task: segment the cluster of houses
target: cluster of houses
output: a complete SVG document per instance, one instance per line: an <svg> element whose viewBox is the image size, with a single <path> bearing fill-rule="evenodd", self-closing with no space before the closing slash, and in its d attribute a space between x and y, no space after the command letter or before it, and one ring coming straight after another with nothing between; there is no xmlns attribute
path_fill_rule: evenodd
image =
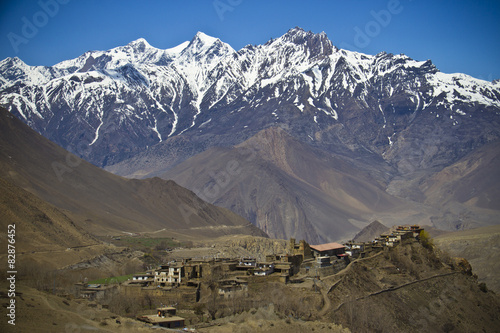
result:
<svg viewBox="0 0 500 333"><path fill-rule="evenodd" d="M158 288L170 288L182 285L190 285L195 286L204 280L211 279L213 275L229 277L225 282L231 281L232 285L240 286L250 276L277 276L282 281L286 283L294 276L300 272L306 275L315 268L322 268L333 267L335 263L340 262L344 268L348 262L348 256L345 251L347 247L338 243L332 243L317 245L310 245L303 240L298 243L291 239L288 253L276 255L267 255L265 261L258 261L254 258L244 258L236 259L224 258L202 259L187 259L180 261L173 261L145 273L135 274L127 284L132 285L139 285L143 287L154 286ZM220 294L227 294L223 287Z"/></svg>
<svg viewBox="0 0 500 333"><path fill-rule="evenodd" d="M377 239L376 237L375 242L383 244L389 247L393 247L405 240L414 239L420 240L420 234L424 229L417 225L413 225L411 226L398 226L395 231L384 233L380 235Z"/></svg>
<svg viewBox="0 0 500 333"><path fill-rule="evenodd" d="M219 277L225 276L226 287L231 280L231 285L242 285L248 276L279 276L279 280L286 283L300 272L302 276L320 276L331 275L344 268L353 259L366 256L367 253L380 251L387 247L393 247L407 239L419 239L420 232L424 229L417 225L410 226L398 226L395 230L382 234L373 241L362 243L348 242L344 244L330 243L315 245L309 245L304 239L297 243L295 239L290 239L288 253L276 255L267 255L265 261L260 262L253 258L242 258L238 259L224 258L202 259L185 259L181 261L172 261L148 272L134 275L128 284L144 286L154 286L160 288L169 288L184 285L196 286L204 280L209 279L215 274ZM223 287L220 295L226 294Z"/></svg>
<svg viewBox="0 0 500 333"><path fill-rule="evenodd" d="M399 226L390 232L384 233L371 242L358 243L350 241L344 244L330 243L315 245L309 245L304 239L297 243L295 239L290 239L288 251L284 254L268 255L264 261L259 261L254 258L242 258L238 259L224 258L198 259L186 259L179 261L173 261L146 272L133 275L131 279L122 285L125 289L133 289L137 292L171 293L177 291L188 297L192 301L198 302L200 298L200 287L202 283L215 281L218 286L219 297L230 298L237 294L245 296L248 290L248 283L260 277L265 277L286 283L293 283L302 282L304 278L318 278L334 274L346 267L351 260L364 257L371 253L393 247L406 240L419 240L420 233L423 229L416 224L411 226ZM184 325L184 319L175 315L175 308L157 308L157 315L142 316L137 319L169 328L180 327ZM101 291L105 291L108 288L100 285L90 285L81 291L87 297L92 298Z"/></svg>
<svg viewBox="0 0 500 333"><path fill-rule="evenodd" d="M417 225L412 225L410 226L397 226L396 229L383 233L372 242L363 242L359 243L353 242L348 242L345 244L346 248L346 254L353 258L364 257L368 253L381 251L385 248L389 248L394 247L406 240L413 240L420 241L420 234L424 229Z"/></svg>

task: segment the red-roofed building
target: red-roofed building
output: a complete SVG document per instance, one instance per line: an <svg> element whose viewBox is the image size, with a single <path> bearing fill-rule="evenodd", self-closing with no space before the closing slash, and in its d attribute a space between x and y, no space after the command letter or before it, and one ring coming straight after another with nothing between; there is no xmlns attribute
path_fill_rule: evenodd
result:
<svg viewBox="0 0 500 333"><path fill-rule="evenodd" d="M318 245L310 245L310 247L313 253L314 257L332 256L336 256L340 255L345 254L345 246L341 244L333 242L333 243L322 244Z"/></svg>

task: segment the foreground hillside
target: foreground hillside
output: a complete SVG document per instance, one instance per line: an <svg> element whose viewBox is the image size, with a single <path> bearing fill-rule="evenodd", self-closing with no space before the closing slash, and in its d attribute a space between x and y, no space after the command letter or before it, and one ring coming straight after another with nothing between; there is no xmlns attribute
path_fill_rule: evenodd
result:
<svg viewBox="0 0 500 333"><path fill-rule="evenodd" d="M244 300L236 298L230 302L220 304L221 308L230 313L235 304L239 305L249 303L258 308L216 320L210 327L201 330L208 332L278 332L280 328L290 332L311 331L323 332L341 330L338 325L354 332L497 332L500 325L500 300L496 294L484 288L474 274L466 260L449 256L438 248L416 242L407 242L400 245L352 262L343 270L334 275L323 276L319 279L305 279L303 283L283 285L271 282L267 285L260 283L258 288L249 288L249 297ZM300 323L308 323L301 327ZM293 320L300 319L299 323Z"/></svg>
<svg viewBox="0 0 500 333"><path fill-rule="evenodd" d="M0 331L5 332L34 332L41 333L94 332L118 332L122 333L131 332L152 332L156 331L139 322L129 318L119 316L105 309L92 307L90 302L83 300L72 300L68 298L59 297L46 292L42 292L30 287L20 285L16 291L18 292L17 302L16 325L12 326L6 323L6 319L0 322ZM8 289L6 284L2 282L0 286L3 290Z"/></svg>
<svg viewBox="0 0 500 333"><path fill-rule="evenodd" d="M426 242L424 244L411 240L379 252L367 252L365 258L354 260L341 271L316 277L302 270L293 278L294 283L283 284L276 273L267 277L247 276L248 288L244 294L236 293L229 298L217 297L218 283L224 283L209 273L201 280L201 297L199 301L192 297L180 297L178 292L194 293L195 287L164 288L159 294L149 294L156 290L114 285L112 293L90 302L80 298L73 283L66 284L61 290L60 279L52 275L46 278L47 271L40 267L29 274L19 274L17 291L19 328L23 331L58 332L74 331L139 332L153 329L133 319L138 314L153 313L156 306L175 303L179 313L185 319L187 327L202 332L343 332L496 332L500 324L500 301L497 296L478 282L466 259L452 258ZM236 258L251 256L263 258L268 254L287 252L287 242L248 236L225 236L203 244L199 243L190 248L179 248L167 252L168 261L197 257ZM81 275L84 271L73 266L59 271L58 275L72 276L72 270ZM101 257L94 260L102 265L110 264ZM227 279L223 273L219 272L221 279ZM142 267L136 267L135 272L141 271ZM132 257L134 253L128 252L128 258ZM27 265L20 269L26 271Z"/></svg>
<svg viewBox="0 0 500 333"><path fill-rule="evenodd" d="M353 262L345 270L330 278L322 281L323 288L332 304L322 311L326 317L349 328L354 332L496 332L500 326L500 302L496 294L481 289L471 271L466 261L452 259L435 250L430 250L416 243L402 245L371 257Z"/></svg>

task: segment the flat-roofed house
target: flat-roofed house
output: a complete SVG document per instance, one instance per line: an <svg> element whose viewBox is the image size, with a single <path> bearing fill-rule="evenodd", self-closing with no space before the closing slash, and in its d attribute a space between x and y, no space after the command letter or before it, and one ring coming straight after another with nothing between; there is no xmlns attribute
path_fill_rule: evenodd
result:
<svg viewBox="0 0 500 333"><path fill-rule="evenodd" d="M158 325L162 327L169 328L180 328L184 327L185 319L176 315L176 309L173 307L163 307L161 308L157 308L157 314L153 315L145 315L137 317L137 319L154 325Z"/></svg>
<svg viewBox="0 0 500 333"><path fill-rule="evenodd" d="M237 294L244 295L242 296L247 296L248 286L248 282L235 278L237 279L232 279L220 280L219 283L219 296L226 298L230 298Z"/></svg>
<svg viewBox="0 0 500 333"><path fill-rule="evenodd" d="M169 264L160 266L160 269L156 270L154 276L154 283L162 287L169 285L178 285L182 282L182 278L184 275L184 266L182 262L173 262Z"/></svg>
<svg viewBox="0 0 500 333"><path fill-rule="evenodd" d="M266 276L272 274L274 271L274 266L275 266L273 262L264 262L262 263L258 263L254 272L254 275L261 276Z"/></svg>
<svg viewBox="0 0 500 333"><path fill-rule="evenodd" d="M130 279L129 284L136 284L147 285L154 282L155 276L149 273L139 273L133 275L131 281Z"/></svg>
<svg viewBox="0 0 500 333"><path fill-rule="evenodd" d="M247 270L255 268L257 264L257 262L255 258L245 258L241 259L236 267L236 269L241 270Z"/></svg>
<svg viewBox="0 0 500 333"><path fill-rule="evenodd" d="M310 245L310 247L315 258L319 257L330 256L337 256L344 255L345 253L345 246L341 244L333 242L334 243L329 243L317 245Z"/></svg>

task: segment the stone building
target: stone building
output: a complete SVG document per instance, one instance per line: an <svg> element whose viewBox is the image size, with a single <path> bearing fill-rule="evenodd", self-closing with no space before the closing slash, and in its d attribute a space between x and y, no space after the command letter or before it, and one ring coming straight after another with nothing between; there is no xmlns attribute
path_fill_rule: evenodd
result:
<svg viewBox="0 0 500 333"><path fill-rule="evenodd" d="M302 260L304 260L312 258L312 254L311 249L308 243L304 240L301 240L297 245L295 238L291 238L290 240L289 247L289 253L294 256L298 255L302 256Z"/></svg>

